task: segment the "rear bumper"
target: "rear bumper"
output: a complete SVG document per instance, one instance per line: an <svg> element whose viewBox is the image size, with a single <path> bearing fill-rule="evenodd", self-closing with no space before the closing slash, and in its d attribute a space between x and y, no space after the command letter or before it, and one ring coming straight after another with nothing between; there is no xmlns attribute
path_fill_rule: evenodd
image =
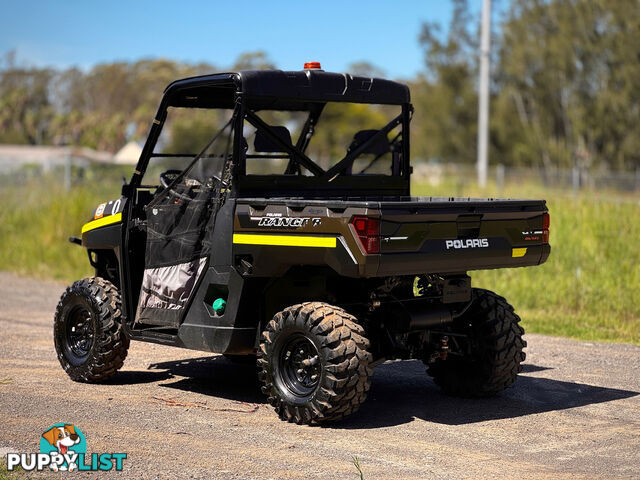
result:
<svg viewBox="0 0 640 480"><path fill-rule="evenodd" d="M424 253L387 253L380 255L377 276L422 274L427 273L456 273L476 270L523 267L538 265L546 261L550 253L550 245L544 243L543 245L527 246L526 251L522 256L513 256L513 249L459 251L441 252L432 254Z"/></svg>

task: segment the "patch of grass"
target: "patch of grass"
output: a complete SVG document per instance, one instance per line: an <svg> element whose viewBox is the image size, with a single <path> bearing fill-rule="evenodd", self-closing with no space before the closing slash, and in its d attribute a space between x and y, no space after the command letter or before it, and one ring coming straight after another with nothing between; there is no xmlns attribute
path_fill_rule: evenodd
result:
<svg viewBox="0 0 640 480"><path fill-rule="evenodd" d="M352 462L354 465L358 473L359 477L360 480L364 480L364 475L361 468L359 459L357 456L353 456L352 458Z"/></svg>
<svg viewBox="0 0 640 480"><path fill-rule="evenodd" d="M119 197L119 185L115 182L104 184L98 182L96 186L84 186L74 187L67 193L58 182L32 181L26 185L16 186L4 186L0 191L0 203L3 207L0 211L0 269L41 278L51 278L70 281L92 274L85 249L68 242L68 236L79 236L82 225L87 222L92 211L99 203Z"/></svg>
<svg viewBox="0 0 640 480"><path fill-rule="evenodd" d="M25 472L22 468L18 467L11 471L8 471L7 466L5 459L1 459L0 462L0 480L9 480L22 479L27 477Z"/></svg>

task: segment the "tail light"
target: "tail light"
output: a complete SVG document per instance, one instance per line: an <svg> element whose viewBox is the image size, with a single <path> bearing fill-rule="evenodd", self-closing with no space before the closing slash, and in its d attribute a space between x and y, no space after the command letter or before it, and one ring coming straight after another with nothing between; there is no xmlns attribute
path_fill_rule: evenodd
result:
<svg viewBox="0 0 640 480"><path fill-rule="evenodd" d="M550 219L550 215L546 212L543 216L542 238L543 243L549 243L549 237Z"/></svg>
<svg viewBox="0 0 640 480"><path fill-rule="evenodd" d="M367 254L378 254L380 251L380 224L379 219L372 218L361 216L355 216L352 220L352 224L358 237L358 238Z"/></svg>

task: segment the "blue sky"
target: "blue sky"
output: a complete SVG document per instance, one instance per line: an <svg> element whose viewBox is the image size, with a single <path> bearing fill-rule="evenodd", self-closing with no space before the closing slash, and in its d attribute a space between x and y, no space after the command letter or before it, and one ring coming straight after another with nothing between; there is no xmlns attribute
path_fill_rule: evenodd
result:
<svg viewBox="0 0 640 480"><path fill-rule="evenodd" d="M252 1L132 1L113 1L99 2L68 0L52 1L0 0L0 55L15 49L20 64L63 68L73 66L88 69L96 63L154 57L163 57L190 62L206 61L222 69L228 68L241 52L264 50L280 69L300 69L305 61L319 60L326 70L345 71L351 62L366 60L383 69L389 76L409 78L423 68L423 58L417 41L422 21L449 22L452 9L450 2L433 0L342 1L324 0L316 2ZM469 0L472 11L479 11L482 0Z"/></svg>

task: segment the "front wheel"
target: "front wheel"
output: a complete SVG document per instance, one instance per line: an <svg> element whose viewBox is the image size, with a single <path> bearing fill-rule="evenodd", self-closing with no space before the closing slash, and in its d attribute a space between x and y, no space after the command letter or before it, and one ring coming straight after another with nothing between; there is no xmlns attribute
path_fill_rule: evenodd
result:
<svg viewBox="0 0 640 480"><path fill-rule="evenodd" d="M514 311L513 307L502 297L490 291L481 289L473 289L472 304L463 315L456 320L453 327L456 333L464 334L467 338L463 345L467 350L465 355L449 355L445 360L439 359L429 365L427 372L442 389L445 393L465 397L483 397L495 395L509 386L516 380L518 373L522 370L521 363L525 358L524 348L527 344L523 339L524 330L519 325L520 318Z"/></svg>
<svg viewBox="0 0 640 480"><path fill-rule="evenodd" d="M362 326L357 323L355 318L340 308L319 302L309 302L290 307L276 314L263 333L258 358L259 375L263 385L262 390L282 420L303 424L311 424L338 420L355 412L366 398L370 385L372 355L368 352L369 344Z"/></svg>
<svg viewBox="0 0 640 480"><path fill-rule="evenodd" d="M122 328L121 321L121 302L118 290L112 283L99 277L89 277L74 283L64 292L57 306L54 321L54 342L58 358L63 368L74 381L95 383L107 380L121 368L128 352L129 340Z"/></svg>

